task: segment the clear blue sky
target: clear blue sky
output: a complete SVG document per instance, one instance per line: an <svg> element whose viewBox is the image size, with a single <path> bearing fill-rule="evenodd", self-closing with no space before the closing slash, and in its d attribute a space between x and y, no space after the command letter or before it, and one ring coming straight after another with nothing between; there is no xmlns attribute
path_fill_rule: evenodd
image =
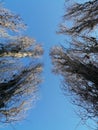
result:
<svg viewBox="0 0 98 130"><path fill-rule="evenodd" d="M77 128L77 124L78 124L80 120L76 115L74 112L73 106L67 101L67 97L64 97L64 96L60 88L60 82L59 78L52 74L51 71L51 66L49 56L49 49L53 46L60 43L64 40L64 37L56 34L55 32L57 29L57 27L61 20L64 12L64 1L66 0L4 0L5 2L5 7L9 8L9 9L17 14L20 14L24 21L28 26L28 32L27 30L28 35L32 36L33 37L38 41L36 42L42 43L45 51L44 58L43 57L44 65L44 71L43 78L44 76L44 81L40 88L39 93L40 101L39 99L33 109L30 110L26 119L26 120L19 123L14 126L16 130L90 130L80 124ZM12 126L7 126L9 127L2 128L2 130L12 130Z"/></svg>

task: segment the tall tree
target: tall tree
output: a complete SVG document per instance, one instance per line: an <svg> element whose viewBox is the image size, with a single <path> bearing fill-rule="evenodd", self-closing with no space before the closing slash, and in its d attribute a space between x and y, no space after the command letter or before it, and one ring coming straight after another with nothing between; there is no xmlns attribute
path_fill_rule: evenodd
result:
<svg viewBox="0 0 98 130"><path fill-rule="evenodd" d="M74 95L73 101L74 103L75 104L82 107L84 112L84 115L82 112L82 114L86 119L89 118L98 118L98 40L93 39L89 37L83 37L84 43L84 44L79 41L72 42L73 46L73 47L69 49L65 49L64 47L54 47L51 51L52 62L54 66L53 72L54 72L57 74L61 74L64 78L64 91L67 91L71 93L71 96ZM89 42L93 45L90 46L85 44L88 42ZM89 41L90 39L91 41ZM92 43L90 42L92 41ZM97 46L96 44L97 42Z"/></svg>
<svg viewBox="0 0 98 130"><path fill-rule="evenodd" d="M63 87L64 93L69 92L71 95L73 104L75 104L81 107L81 111L80 112L81 118L86 120L88 119L92 119L98 122L98 40L94 33L96 30L98 23L98 0L92 0L94 1L90 1L83 3L76 3L74 4L67 8L66 12L63 18L64 22L60 25L60 28L59 33L66 35L70 37L70 41L66 42L66 44L68 43L69 44L70 42L70 47L66 49L66 45L60 46L56 46L52 48L50 54L52 61L54 68L53 66L53 71L54 73L62 75L63 79Z"/></svg>
<svg viewBox="0 0 98 130"><path fill-rule="evenodd" d="M36 97L36 93L38 89L38 87L41 81L40 75L42 70L42 64L39 58L40 58L43 53L43 50L40 44L37 44L35 40L23 34L19 31L23 31L26 27L21 18L17 15L6 9L1 5L0 6L0 121L4 123L7 123L19 120L24 117L25 112L30 106L31 101L35 101Z"/></svg>

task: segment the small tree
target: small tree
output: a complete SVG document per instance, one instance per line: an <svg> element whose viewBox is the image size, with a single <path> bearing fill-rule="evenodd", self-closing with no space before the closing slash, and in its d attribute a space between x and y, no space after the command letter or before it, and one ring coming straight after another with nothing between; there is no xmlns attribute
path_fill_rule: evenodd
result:
<svg viewBox="0 0 98 130"><path fill-rule="evenodd" d="M35 101L36 97L36 93L38 89L38 86L41 81L40 74L42 70L42 65L40 62L39 57L43 54L43 50L41 46L42 45L37 44L35 40L34 39L22 34L20 30L22 31L25 27L25 26L20 17L14 14L8 10L1 6L0 7L0 121L4 123L8 123L11 122L16 121L24 117L25 112L29 107L31 101Z"/></svg>

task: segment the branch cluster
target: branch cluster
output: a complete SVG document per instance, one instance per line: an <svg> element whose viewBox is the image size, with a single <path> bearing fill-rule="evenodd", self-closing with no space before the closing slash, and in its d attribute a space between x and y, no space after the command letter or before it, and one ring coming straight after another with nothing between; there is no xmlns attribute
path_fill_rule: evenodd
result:
<svg viewBox="0 0 98 130"><path fill-rule="evenodd" d="M82 3L76 3L67 8L65 15L63 17L64 23L61 24L60 27L59 33L69 36L70 36L71 41L70 39L70 47L66 49L66 44L64 48L64 46L57 46L51 49L50 55L52 60L53 68L53 73L62 75L63 79L63 87L64 93L68 92L72 98L72 102L76 105L81 107L80 114L82 119L92 119L96 120L97 123L98 121L98 71L98 40L96 36L94 34L95 31L98 27L98 0L92 0L94 1L90 1L80 4ZM69 42L66 42L67 45Z"/></svg>
<svg viewBox="0 0 98 130"><path fill-rule="evenodd" d="M21 34L23 33L20 34L19 30L23 30L25 27L25 25L19 15L14 14L10 11L1 6L0 7L0 121L4 123L8 123L12 122L17 121L24 118L26 112L30 106L33 100L33 102L35 102L37 94L39 83L40 85L41 81L40 75L42 71L42 64L39 58L42 56L43 52L42 46L41 45L36 43L36 41L32 38L28 36Z"/></svg>

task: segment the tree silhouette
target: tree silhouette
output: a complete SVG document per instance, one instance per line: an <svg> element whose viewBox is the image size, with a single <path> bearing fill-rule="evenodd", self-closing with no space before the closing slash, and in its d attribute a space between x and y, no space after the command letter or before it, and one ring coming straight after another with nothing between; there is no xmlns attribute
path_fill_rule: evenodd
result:
<svg viewBox="0 0 98 130"><path fill-rule="evenodd" d="M86 46L88 45L81 43L80 45L80 41L76 41L72 43L73 45L73 47L69 49L66 50L64 47L54 47L51 52L52 62L54 66L54 67L53 71L58 74L61 74L64 78L64 90L68 91L72 94L74 95L73 102L79 106L83 106L82 107L84 110L84 117L86 118L90 117L91 118L97 118L98 116L98 53L95 54L96 50L97 49L93 49L96 48L95 41L92 40L93 43L92 46ZM86 39L83 38L84 42L87 43L90 38L86 37ZM96 40L97 44L98 47L98 40Z"/></svg>
<svg viewBox="0 0 98 130"><path fill-rule="evenodd" d="M70 43L70 47L66 48L66 45L56 46L51 49L50 54L52 60L53 68L53 73L62 75L63 79L63 87L64 93L70 93L71 99L72 99L72 103L76 105L81 107L81 109L79 115L80 117L81 115L81 119L87 121L85 120L92 119L96 121L94 122L98 122L98 71L98 40L94 33L98 26L98 0L92 0L94 1L90 1L80 4L82 3L76 3L68 7L65 14L63 18L64 22L60 25L60 28L59 33L66 35L70 37L70 41L66 41L65 45Z"/></svg>
<svg viewBox="0 0 98 130"><path fill-rule="evenodd" d="M40 76L42 69L42 64L39 58L40 58L43 53L43 50L40 44L37 44L35 40L23 34L22 34L21 30L22 32L26 27L23 22L21 18L17 15L6 9L1 5L0 6L0 121L4 123L9 123L15 121L17 121L23 118L24 118L25 112L30 106L31 102L31 101L35 101L36 97L36 93L38 89L38 85L40 84L41 80Z"/></svg>

